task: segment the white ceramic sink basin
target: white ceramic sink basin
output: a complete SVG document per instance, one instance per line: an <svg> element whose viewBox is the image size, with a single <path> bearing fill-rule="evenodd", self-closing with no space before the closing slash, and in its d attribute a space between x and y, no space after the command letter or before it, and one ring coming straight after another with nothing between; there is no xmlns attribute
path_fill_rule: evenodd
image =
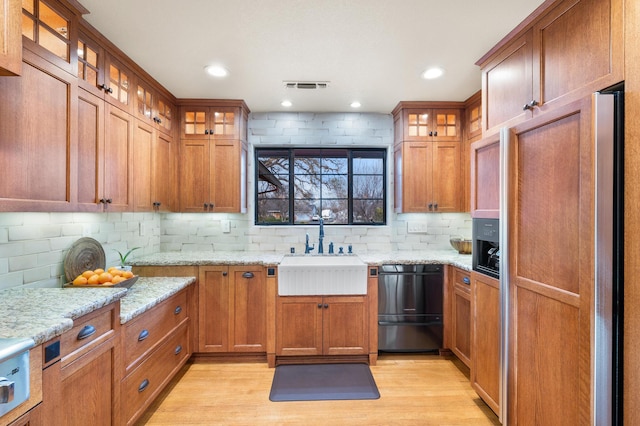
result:
<svg viewBox="0 0 640 426"><path fill-rule="evenodd" d="M367 265L356 256L308 255L310 256L285 256L278 268L278 294L282 296L309 295L362 295L367 293Z"/></svg>

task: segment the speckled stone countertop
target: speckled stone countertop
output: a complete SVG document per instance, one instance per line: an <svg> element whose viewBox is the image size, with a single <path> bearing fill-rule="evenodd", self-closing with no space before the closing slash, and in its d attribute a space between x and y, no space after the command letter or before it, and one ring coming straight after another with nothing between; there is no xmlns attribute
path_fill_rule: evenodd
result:
<svg viewBox="0 0 640 426"><path fill-rule="evenodd" d="M157 278L141 277L130 289L122 288L55 288L29 289L13 288L0 291L0 298L5 306L0 312L0 338L22 337L32 338L37 346L71 329L75 319L118 300L121 302L120 322L124 324L195 282L196 277L161 277Z"/></svg>
<svg viewBox="0 0 640 426"><path fill-rule="evenodd" d="M131 320L192 284L196 281L196 277L140 277L136 283L129 289L127 294L121 301L120 322L123 324Z"/></svg>
<svg viewBox="0 0 640 426"><path fill-rule="evenodd" d="M136 266L155 265L163 266L180 265L213 265L217 264L240 265L252 264L269 265L278 265L286 254L251 252L239 252L164 252L148 255L136 259L131 263ZM465 270L471 270L471 255L462 255L452 249L443 249L442 250L402 251L356 254L364 262L371 265L378 265L395 263L402 264L436 263L449 264Z"/></svg>
<svg viewBox="0 0 640 426"><path fill-rule="evenodd" d="M53 288L31 289L12 288L0 291L0 298L4 306L0 313L0 338L23 337L32 338L37 346L73 328L73 320L122 298L128 291L124 288Z"/></svg>

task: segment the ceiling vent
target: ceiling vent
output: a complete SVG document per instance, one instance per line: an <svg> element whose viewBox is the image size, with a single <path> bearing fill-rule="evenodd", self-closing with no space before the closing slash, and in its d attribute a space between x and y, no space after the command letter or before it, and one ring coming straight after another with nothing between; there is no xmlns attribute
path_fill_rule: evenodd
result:
<svg viewBox="0 0 640 426"><path fill-rule="evenodd" d="M326 89L330 83L327 81L285 81L284 84L286 88L291 89Z"/></svg>

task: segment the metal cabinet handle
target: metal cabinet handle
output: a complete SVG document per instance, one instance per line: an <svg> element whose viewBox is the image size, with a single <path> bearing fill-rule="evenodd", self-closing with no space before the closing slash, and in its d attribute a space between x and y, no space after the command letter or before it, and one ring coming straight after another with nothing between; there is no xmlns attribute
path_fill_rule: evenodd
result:
<svg viewBox="0 0 640 426"><path fill-rule="evenodd" d="M429 203L428 206L428 208L430 211L433 210L433 203Z"/></svg>
<svg viewBox="0 0 640 426"><path fill-rule="evenodd" d="M6 404L11 402L14 400L15 390L15 382L9 380L5 377L0 377L0 404Z"/></svg>
<svg viewBox="0 0 640 426"><path fill-rule="evenodd" d="M97 331L95 327L91 325L85 325L80 331L77 336L77 340L82 340L87 338L91 336L97 332L95 331Z"/></svg>
<svg viewBox="0 0 640 426"><path fill-rule="evenodd" d="M436 202L434 205L434 210L437 210L438 209L438 205Z"/></svg>
<svg viewBox="0 0 640 426"><path fill-rule="evenodd" d="M533 108L540 104L535 100L531 100L531 101L523 106L523 110L533 110Z"/></svg>
<svg viewBox="0 0 640 426"><path fill-rule="evenodd" d="M228 272L224 271L223 273L222 271L222 276L227 276L228 274Z"/></svg>
<svg viewBox="0 0 640 426"><path fill-rule="evenodd" d="M438 132L436 130L434 133L433 131L433 136L437 137L438 136Z"/></svg>
<svg viewBox="0 0 640 426"><path fill-rule="evenodd" d="M462 280L464 284L470 284L470 278L465 276L464 278L463 276L463 280Z"/></svg>
<svg viewBox="0 0 640 426"><path fill-rule="evenodd" d="M143 392L148 387L150 383L148 379L144 379L141 383L138 388L138 392Z"/></svg>
<svg viewBox="0 0 640 426"><path fill-rule="evenodd" d="M181 313L182 311L182 310L181 306L177 306L174 311L174 314L177 315Z"/></svg>
<svg viewBox="0 0 640 426"><path fill-rule="evenodd" d="M183 346L179 345L175 348L174 354L177 355L182 352L182 347Z"/></svg>
<svg viewBox="0 0 640 426"><path fill-rule="evenodd" d="M325 303L324 306L325 309L328 309L329 305Z"/></svg>
<svg viewBox="0 0 640 426"><path fill-rule="evenodd" d="M249 279L254 277L254 274L251 272L244 272L242 275L243 278L245 278Z"/></svg>
<svg viewBox="0 0 640 426"><path fill-rule="evenodd" d="M323 307L322 303L318 303L317 307L318 305L318 308L322 308Z"/></svg>
<svg viewBox="0 0 640 426"><path fill-rule="evenodd" d="M149 333L147 329L143 329L140 333L138 337L138 341L140 342L144 340L149 337Z"/></svg>

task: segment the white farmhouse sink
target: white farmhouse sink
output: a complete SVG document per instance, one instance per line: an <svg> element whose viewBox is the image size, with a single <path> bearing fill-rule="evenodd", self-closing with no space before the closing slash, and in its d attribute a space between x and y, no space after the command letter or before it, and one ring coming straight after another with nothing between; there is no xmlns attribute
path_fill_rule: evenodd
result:
<svg viewBox="0 0 640 426"><path fill-rule="evenodd" d="M309 295L362 295L367 293L367 265L356 256L308 255L310 256L285 256L278 268L278 294L282 296Z"/></svg>

